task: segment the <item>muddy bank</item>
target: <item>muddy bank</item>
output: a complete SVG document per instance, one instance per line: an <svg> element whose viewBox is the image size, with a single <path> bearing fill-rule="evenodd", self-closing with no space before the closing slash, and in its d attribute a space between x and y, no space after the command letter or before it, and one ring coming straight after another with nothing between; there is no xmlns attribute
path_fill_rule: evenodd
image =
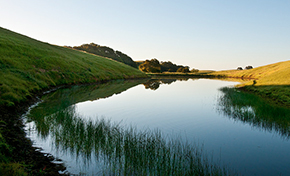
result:
<svg viewBox="0 0 290 176"><path fill-rule="evenodd" d="M52 161L57 161L52 155L43 153L42 154L41 149L33 147L30 139L26 138L26 134L24 130L24 124L21 115L25 113L31 105L35 103L39 99L35 98L32 98L24 104L18 104L13 107L8 107L0 106L1 133L4 139L8 145L10 150L4 153L5 156L9 163L20 163L24 168L25 172L31 175L65 175L63 174L59 174L59 171L64 171L65 167L61 164L56 164Z"/></svg>

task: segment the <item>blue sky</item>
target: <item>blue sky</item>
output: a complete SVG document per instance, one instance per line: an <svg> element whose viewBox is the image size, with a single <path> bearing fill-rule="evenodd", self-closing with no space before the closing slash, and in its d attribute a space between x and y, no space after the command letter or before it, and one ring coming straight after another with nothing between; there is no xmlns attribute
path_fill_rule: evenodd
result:
<svg viewBox="0 0 290 176"><path fill-rule="evenodd" d="M234 69L241 66L251 65L256 67L286 60L290 60L290 0L180 0L176 1L154 0L139 1L133 0L57 0L42 1L36 0L0 0L0 26L36 39L53 44L75 46L92 42L119 50L130 56L135 60L142 60L156 58L162 61L171 61L178 64L187 65L192 68L221 70L228 69Z"/></svg>

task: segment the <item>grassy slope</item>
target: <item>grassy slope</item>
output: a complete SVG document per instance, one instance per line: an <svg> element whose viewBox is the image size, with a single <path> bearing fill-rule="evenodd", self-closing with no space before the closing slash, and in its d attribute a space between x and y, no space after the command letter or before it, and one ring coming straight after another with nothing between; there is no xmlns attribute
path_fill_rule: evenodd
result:
<svg viewBox="0 0 290 176"><path fill-rule="evenodd" d="M54 86L65 84L86 83L115 79L145 77L145 75L138 70L124 64L98 56L85 53L62 47L52 45L38 41L2 28L0 28L0 105L6 105L11 106L18 102L24 101L31 96L33 92L48 88Z"/></svg>
<svg viewBox="0 0 290 176"><path fill-rule="evenodd" d="M0 117L0 173L10 175L25 175L31 172L31 168L37 167L40 163L31 164L29 154L25 147L21 147L27 143L24 139L17 136L22 136L24 132L18 132L13 119L9 120L11 117L2 112L7 106L13 109L14 105L18 103L25 102L27 98L32 97L35 92L44 90L54 86L66 84L89 83L115 79L146 77L144 73L127 65L109 59L94 55L85 53L62 47L52 45L38 41L2 28L0 26L0 108L1 112ZM28 153L29 156L24 155L21 157L12 154L19 150L19 153ZM28 161L22 157L29 157ZM23 163L25 164L18 164L18 162ZM9 117L7 121L6 116ZM34 161L37 162L38 158Z"/></svg>
<svg viewBox="0 0 290 176"><path fill-rule="evenodd" d="M259 67L249 70L245 70L237 71L239 70L221 71L215 72L210 74L217 75L223 75L229 77L249 78L253 78L255 80L248 81L243 84L239 85L245 89L256 93L257 94L275 101L287 106L290 107L290 81L289 77L290 73L290 61L281 62Z"/></svg>

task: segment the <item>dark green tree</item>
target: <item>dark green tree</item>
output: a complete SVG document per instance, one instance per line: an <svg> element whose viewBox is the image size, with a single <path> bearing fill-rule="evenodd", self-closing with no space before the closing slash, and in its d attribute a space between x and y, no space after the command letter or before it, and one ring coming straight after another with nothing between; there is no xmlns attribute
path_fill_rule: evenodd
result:
<svg viewBox="0 0 290 176"><path fill-rule="evenodd" d="M177 72L187 73L191 72L189 70L189 67L185 66L186 67L181 66L183 67L178 68Z"/></svg>
<svg viewBox="0 0 290 176"><path fill-rule="evenodd" d="M140 66L139 64L139 69L144 72L159 73L161 72L161 66L158 60L156 59L150 59L152 60L147 60L143 63Z"/></svg>
<svg viewBox="0 0 290 176"><path fill-rule="evenodd" d="M190 72L195 73L199 72L199 70L197 69L192 68L194 69L190 70Z"/></svg>
<svg viewBox="0 0 290 176"><path fill-rule="evenodd" d="M253 69L253 67L251 66L246 66L245 68L246 70L251 69Z"/></svg>

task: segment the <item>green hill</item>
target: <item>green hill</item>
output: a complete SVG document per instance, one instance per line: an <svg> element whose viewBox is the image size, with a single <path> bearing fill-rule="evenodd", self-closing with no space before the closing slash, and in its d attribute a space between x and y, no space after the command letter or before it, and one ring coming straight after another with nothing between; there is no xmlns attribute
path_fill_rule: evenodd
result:
<svg viewBox="0 0 290 176"><path fill-rule="evenodd" d="M47 89L53 86L72 84L85 83L101 82L114 79L124 79L141 77L145 77L147 76L137 69L119 62L103 57L90 54L67 48L44 43L16 33L0 27L0 105L8 106L12 106L16 103L25 101L27 98L31 97L33 93L42 90Z"/></svg>
<svg viewBox="0 0 290 176"><path fill-rule="evenodd" d="M238 78L250 78L253 79L237 86L242 87L244 89L253 92L269 99L274 100L279 103L290 107L290 81L289 77L290 73L290 61L285 61L264 66L263 66L248 70L240 70L218 71L209 74L216 75L222 75L227 77Z"/></svg>
<svg viewBox="0 0 290 176"><path fill-rule="evenodd" d="M92 43L88 44L84 44L80 46L76 46L72 47L74 49L83 51L101 56L110 58L114 60L118 61L133 67L136 68L138 68L137 67L136 63L132 60L132 58L123 53L119 51L116 51L111 48L104 46L102 46Z"/></svg>

